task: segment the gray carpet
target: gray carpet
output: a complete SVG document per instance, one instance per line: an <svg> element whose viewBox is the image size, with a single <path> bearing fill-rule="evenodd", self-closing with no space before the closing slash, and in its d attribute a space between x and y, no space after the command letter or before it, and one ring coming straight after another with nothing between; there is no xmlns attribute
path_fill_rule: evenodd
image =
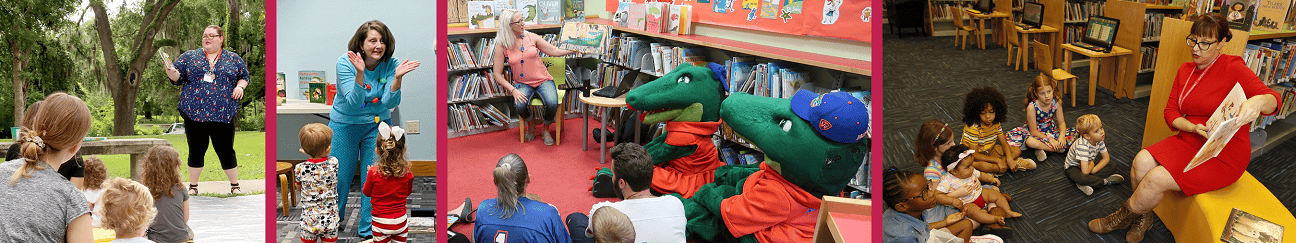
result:
<svg viewBox="0 0 1296 243"><path fill-rule="evenodd" d="M951 124L957 134L961 133L962 104L966 93L975 87L993 86L1006 96L1009 113L1003 126L1005 131L1024 124L1026 118L1022 101L1032 78L1038 74L1037 70L1017 71L1006 65L1009 55L1007 49L990 45L984 50L972 48L960 51L954 44L953 37L912 37L900 39L888 34L884 39L884 104L884 168L894 166L902 170L921 171L922 167L913 160L913 140L920 125L928 119L938 119ZM1096 190L1092 196L1085 196L1064 176L1062 163L1066 154L1050 153L1048 158L1035 170L1003 175L1002 191L1014 197L1013 208L1025 216L1007 221L1017 234L1006 242L1124 242L1125 229L1101 235L1089 232L1085 222L1112 213L1133 193L1128 183ZM1069 127L1073 127L1077 117L1086 114L1096 114L1102 119L1106 133L1107 148L1119 173L1129 178L1130 162L1139 151L1148 103L1148 98L1116 100L1110 91L1100 88L1094 106L1086 106L1088 78L1087 66L1071 70L1079 77L1076 108L1064 103L1064 112ZM1296 206L1296 169L1290 158L1296 157L1296 141L1287 141L1253 160L1247 169L1290 209ZM1173 237L1158 218L1143 242L1174 242ZM1139 82L1147 82L1150 74L1142 74ZM1032 159L1034 150L1028 150L1025 154Z"/></svg>
<svg viewBox="0 0 1296 243"><path fill-rule="evenodd" d="M346 215L342 215L340 219L342 226L339 233L338 243L351 243L364 241L363 238L358 237L360 204L362 184L358 175L353 178L355 182L350 189ZM436 209L436 177L414 177L412 192L408 199L407 209ZM277 242L284 243L291 243L300 242L299 235L299 226L302 209L299 203L297 207L290 207L288 216L283 216L281 207L276 208L276 215ZM436 234L421 234L409 233L407 237L407 242L436 242ZM276 195L276 205L282 205L281 197Z"/></svg>

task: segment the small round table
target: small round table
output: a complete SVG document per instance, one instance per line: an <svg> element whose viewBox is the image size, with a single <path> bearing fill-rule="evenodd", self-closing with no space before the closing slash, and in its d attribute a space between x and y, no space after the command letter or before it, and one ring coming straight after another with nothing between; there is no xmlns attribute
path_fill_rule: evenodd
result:
<svg viewBox="0 0 1296 243"><path fill-rule="evenodd" d="M578 95L580 102L602 108L606 110L600 118L602 132L606 134L608 119L608 114L607 109L612 108L627 107L626 99L626 95L624 94L615 98L610 98L595 96L592 95L587 97L582 95ZM588 125L589 119L588 109L582 109L582 115L584 118L584 129L583 144L582 151L588 151L588 141L591 136L588 135L590 130ZM607 154L607 147L604 143L600 148L600 164L606 164ZM635 125L635 141L639 142L639 125ZM605 136L603 142L608 142Z"/></svg>
<svg viewBox="0 0 1296 243"><path fill-rule="evenodd" d="M276 176L279 180L280 196L282 201L283 215L288 216L290 206L295 207L297 198L297 191L293 185L295 181L294 170L294 164L286 162L276 162L277 173Z"/></svg>

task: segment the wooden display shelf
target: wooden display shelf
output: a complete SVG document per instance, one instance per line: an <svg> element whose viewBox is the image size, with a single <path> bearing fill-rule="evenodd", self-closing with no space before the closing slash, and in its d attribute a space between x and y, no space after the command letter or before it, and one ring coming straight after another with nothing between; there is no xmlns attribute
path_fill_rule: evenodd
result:
<svg viewBox="0 0 1296 243"><path fill-rule="evenodd" d="M1274 33L1258 34L1249 36L1247 40L1255 40L1270 39L1277 38L1296 37L1296 32L1285 32L1281 33Z"/></svg>
<svg viewBox="0 0 1296 243"><path fill-rule="evenodd" d="M450 36L457 35L475 34L492 33L498 30L495 28L491 28L471 29L467 27L449 27L446 34ZM550 29L561 28L562 24L536 24L534 25L527 25L523 28L529 30Z"/></svg>
<svg viewBox="0 0 1296 243"><path fill-rule="evenodd" d="M1291 119L1282 118L1275 121L1264 128L1256 129L1257 132L1262 130L1268 134L1263 146L1252 148L1252 157L1258 157L1264 152L1268 152L1275 148L1280 144L1291 139L1296 136L1296 123Z"/></svg>
<svg viewBox="0 0 1296 243"><path fill-rule="evenodd" d="M635 34L685 43L700 46L742 53L751 55L803 64L851 73L871 76L871 69L872 63L868 61L844 58L795 50L787 49L716 37L692 35L681 35L665 33L655 33L618 26L609 19L588 19L586 23L602 24L611 26L616 30ZM860 46L861 49L866 47Z"/></svg>
<svg viewBox="0 0 1296 243"><path fill-rule="evenodd" d="M1147 3L1146 9L1152 9L1173 10L1182 10L1184 6L1178 6L1162 5Z"/></svg>

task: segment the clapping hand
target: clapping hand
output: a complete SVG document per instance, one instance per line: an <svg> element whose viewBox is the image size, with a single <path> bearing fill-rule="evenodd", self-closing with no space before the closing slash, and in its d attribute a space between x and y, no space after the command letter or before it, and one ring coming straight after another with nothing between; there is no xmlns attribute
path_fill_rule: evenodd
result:
<svg viewBox="0 0 1296 243"><path fill-rule="evenodd" d="M413 71L420 65L420 61L405 60L395 68L395 77L401 78L409 72Z"/></svg>

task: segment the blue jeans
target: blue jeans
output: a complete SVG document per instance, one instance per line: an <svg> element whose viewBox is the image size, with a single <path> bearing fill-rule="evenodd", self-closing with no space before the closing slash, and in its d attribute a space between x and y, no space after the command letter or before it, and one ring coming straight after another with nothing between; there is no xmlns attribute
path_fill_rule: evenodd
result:
<svg viewBox="0 0 1296 243"><path fill-rule="evenodd" d="M361 179L358 183L362 185L367 179L367 168L375 162L376 148L377 123L355 124L349 124L330 122L328 127L334 132L331 144L330 156L337 158L339 162L337 174L338 215L343 218L346 214L346 207L349 193L357 168L361 168L360 175ZM358 233L361 237L372 235L371 223L372 219L370 198L362 194L360 198L360 217ZM391 124L390 119L383 122Z"/></svg>
<svg viewBox="0 0 1296 243"><path fill-rule="evenodd" d="M545 125L553 124L558 106L558 98L556 86L554 80L549 80L542 83L537 87L532 87L526 84L516 83L513 84L514 88L520 91L526 96L523 103L519 103L515 102L513 106L515 112L519 114L519 119L526 119L531 116L529 106L533 97L538 94L545 108L544 117Z"/></svg>

